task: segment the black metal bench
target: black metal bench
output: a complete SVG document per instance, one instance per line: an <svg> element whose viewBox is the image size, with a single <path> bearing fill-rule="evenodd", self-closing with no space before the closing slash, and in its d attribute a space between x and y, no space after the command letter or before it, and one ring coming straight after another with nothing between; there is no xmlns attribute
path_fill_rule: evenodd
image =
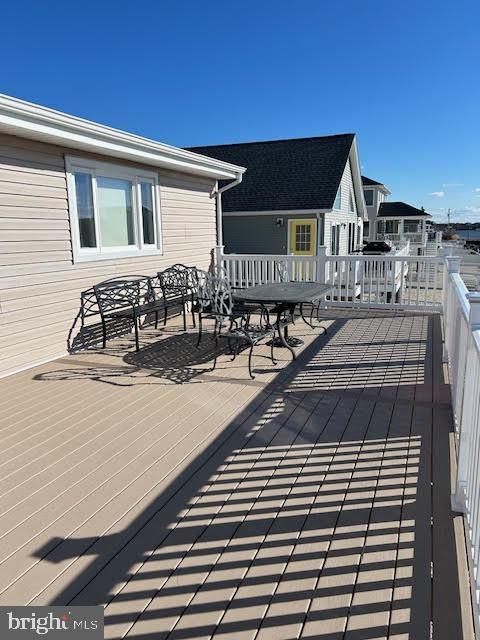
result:
<svg viewBox="0 0 480 640"><path fill-rule="evenodd" d="M93 287L102 323L103 341L103 348L106 348L107 334L107 318L130 318L134 324L136 350L139 351L139 318L153 313L155 317L155 327L158 328L158 315L160 311L164 312L166 321L166 317L169 301L157 295L150 277L146 276L128 276L101 282Z"/></svg>

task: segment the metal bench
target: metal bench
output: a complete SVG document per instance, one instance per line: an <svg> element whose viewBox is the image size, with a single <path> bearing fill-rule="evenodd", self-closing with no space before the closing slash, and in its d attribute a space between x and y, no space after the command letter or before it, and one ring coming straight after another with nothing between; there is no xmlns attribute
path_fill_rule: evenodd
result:
<svg viewBox="0 0 480 640"><path fill-rule="evenodd" d="M154 313L155 317L155 327L158 328L158 314L161 310L166 314L169 302L156 294L150 276L128 276L101 282L93 287L102 323L103 341L103 348L106 348L107 334L107 318L130 318L134 324L136 350L139 351L139 317Z"/></svg>

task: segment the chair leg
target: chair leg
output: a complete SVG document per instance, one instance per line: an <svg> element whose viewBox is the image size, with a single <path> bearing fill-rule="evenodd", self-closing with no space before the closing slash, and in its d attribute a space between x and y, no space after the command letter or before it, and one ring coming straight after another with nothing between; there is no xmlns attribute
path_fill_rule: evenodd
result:
<svg viewBox="0 0 480 640"><path fill-rule="evenodd" d="M155 313L155 329L158 329L158 318L159 320L158 314L158 310L156 310Z"/></svg>
<svg viewBox="0 0 480 640"><path fill-rule="evenodd" d="M186 304L184 299L182 302L183 324L183 329L185 333L187 329L186 318Z"/></svg>
<svg viewBox="0 0 480 640"><path fill-rule="evenodd" d="M252 372L252 361L253 351L254 345L252 344L250 348L249 354L248 361L249 374L251 379L255 379L255 377Z"/></svg>
<svg viewBox="0 0 480 640"><path fill-rule="evenodd" d="M199 326L198 337L196 346L199 347L202 337L202 316L200 312L199 313Z"/></svg>
<svg viewBox="0 0 480 640"><path fill-rule="evenodd" d="M191 296L191 311L193 326L193 328L196 328L195 310L195 306L193 294Z"/></svg>
<svg viewBox="0 0 480 640"><path fill-rule="evenodd" d="M273 364L277 366L277 362L275 358L274 357L274 349L275 335L274 335L271 340L271 359Z"/></svg>
<svg viewBox="0 0 480 640"><path fill-rule="evenodd" d="M136 346L136 350L138 353L139 349L139 338L138 323L138 319L136 315L134 318L135 342Z"/></svg>
<svg viewBox="0 0 480 640"><path fill-rule="evenodd" d="M164 327L167 323L168 313L168 306L165 306L164 315Z"/></svg>
<svg viewBox="0 0 480 640"><path fill-rule="evenodd" d="M103 349L107 348L106 347L107 336L106 323L104 318L102 316L102 327L103 345Z"/></svg>

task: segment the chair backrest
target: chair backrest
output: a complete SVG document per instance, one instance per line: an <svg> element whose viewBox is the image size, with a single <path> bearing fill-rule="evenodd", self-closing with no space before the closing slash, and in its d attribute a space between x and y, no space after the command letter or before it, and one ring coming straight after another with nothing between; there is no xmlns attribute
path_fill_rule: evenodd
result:
<svg viewBox="0 0 480 640"><path fill-rule="evenodd" d="M186 287L191 290L196 290L197 283L196 280L196 266L187 266L181 263L177 263L172 265L171 269L176 269L181 275L184 279Z"/></svg>
<svg viewBox="0 0 480 640"><path fill-rule="evenodd" d="M276 262L276 267L277 275L279 279L280 282L287 282L289 281L289 277L288 266L285 260L280 260Z"/></svg>
<svg viewBox="0 0 480 640"><path fill-rule="evenodd" d="M101 314L128 308L139 306L142 300L142 294L145 289L145 283L138 279L129 279L119 279L107 281L94 285L94 290L99 310Z"/></svg>
<svg viewBox="0 0 480 640"><path fill-rule="evenodd" d="M188 268L183 265L174 265L157 274L158 276L163 293L163 295L166 299L179 296L181 294L186 294L190 288L190 272Z"/></svg>

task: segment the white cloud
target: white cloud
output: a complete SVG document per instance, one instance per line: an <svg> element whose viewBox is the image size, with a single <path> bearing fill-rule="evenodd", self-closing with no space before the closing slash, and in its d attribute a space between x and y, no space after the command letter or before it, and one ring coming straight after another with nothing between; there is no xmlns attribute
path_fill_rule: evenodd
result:
<svg viewBox="0 0 480 640"><path fill-rule="evenodd" d="M476 188L475 188L472 190L476 193L480 193L480 187Z"/></svg>
<svg viewBox="0 0 480 640"><path fill-rule="evenodd" d="M428 194L430 196L438 198L441 198L445 197L445 192L443 191L436 191Z"/></svg>
<svg viewBox="0 0 480 640"><path fill-rule="evenodd" d="M443 188L454 187L459 187L463 186L463 183L443 183L442 186Z"/></svg>

